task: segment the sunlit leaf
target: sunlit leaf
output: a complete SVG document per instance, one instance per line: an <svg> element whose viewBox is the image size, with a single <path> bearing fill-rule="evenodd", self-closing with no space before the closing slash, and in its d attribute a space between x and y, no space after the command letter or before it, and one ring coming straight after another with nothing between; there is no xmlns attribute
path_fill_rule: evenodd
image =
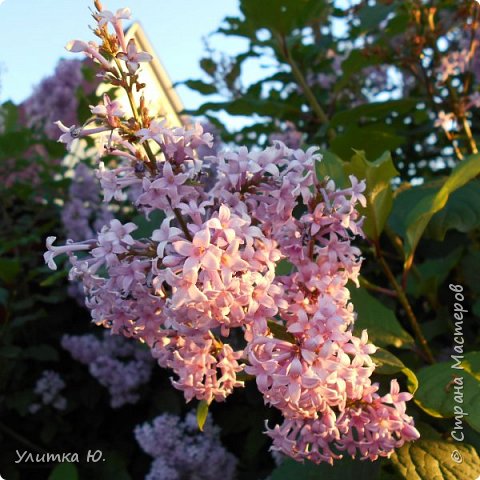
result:
<svg viewBox="0 0 480 480"><path fill-rule="evenodd" d="M480 470L480 460L477 453L474 448L466 444L447 441L428 439L421 439L414 442L408 442L402 447L394 453L391 459L399 473L407 480L477 480ZM457 452L460 456L455 458L462 458L458 464L452 457Z"/></svg>
<svg viewBox="0 0 480 480"><path fill-rule="evenodd" d="M207 401L201 400L198 405L196 415L198 427L199 427L200 431L203 431L204 426L207 419L209 409L209 405Z"/></svg>
<svg viewBox="0 0 480 480"><path fill-rule="evenodd" d="M369 162L363 152L356 152L349 163L345 165L345 171L347 175L354 175L358 180L365 179L366 183L365 195L367 200L367 204L365 208L360 206L358 208L360 213L366 217L363 225L363 229L368 238L376 240L380 237L392 208L393 196L391 185L391 181L398 173L393 164L390 154L386 152L374 162Z"/></svg>
<svg viewBox="0 0 480 480"><path fill-rule="evenodd" d="M422 198L419 202L408 215L406 221L407 228L405 242L405 265L407 268L411 265L414 253L419 241L423 234L430 220L434 214L444 208L452 193L480 174L480 154L478 155L473 155L459 163L453 170L438 192L429 194Z"/></svg>
<svg viewBox="0 0 480 480"><path fill-rule="evenodd" d="M442 362L423 368L417 372L419 387L415 396L415 401L425 412L435 417L450 418L460 414L464 421L480 432L480 369L479 352L473 352L448 362ZM458 411L459 407L466 413L465 417ZM453 368L456 364L459 368Z"/></svg>

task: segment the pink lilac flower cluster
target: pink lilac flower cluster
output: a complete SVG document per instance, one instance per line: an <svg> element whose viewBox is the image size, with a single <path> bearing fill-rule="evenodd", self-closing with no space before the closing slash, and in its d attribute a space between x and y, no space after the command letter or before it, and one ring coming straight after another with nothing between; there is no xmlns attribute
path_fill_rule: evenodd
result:
<svg viewBox="0 0 480 480"><path fill-rule="evenodd" d="M59 140L69 145L77 137L108 131L104 153L117 158L113 164L101 163L97 173L107 202L122 199L125 193L133 190L135 207L149 219L160 212L164 219L153 225L150 233L140 232L137 223L112 220L91 239L54 246L55 236L47 239L46 263L54 270L56 256L67 253L71 264L70 279L82 281L93 321L117 334L147 343L160 366L174 370L173 385L184 393L186 400L222 401L244 383L245 373L254 377L265 402L281 410L286 420L267 432L273 438L273 447L296 459L332 462L344 452L373 460L418 437L412 418L405 414L405 403L412 395L398 392L398 384L393 381L390 394L379 396L379 385L370 382L375 366L370 355L375 351L364 331L360 338L351 333L355 316L346 285L349 280L357 282L361 262L360 251L351 244L355 236L363 234L357 204L365 205L364 184L351 175L349 188L338 189L331 179L316 179L315 163L322 160L317 148L293 149L278 141L264 150L239 149L206 158L216 169L216 182L210 190L204 187L203 163L196 153L200 145L212 146L213 138L198 125L191 129L169 127L165 122L150 117L141 98L139 107L133 100L133 89L141 91L137 73L141 63L149 58L131 43L126 51L120 20L129 15L125 8L114 13L102 11L97 0L97 34L103 41L102 45L73 41L68 48L84 52L99 63L105 79L125 88L132 106L130 115L119 109L117 101L105 96L101 107L92 107L96 124L88 128L59 125L64 132ZM280 260L289 267L290 274L277 275ZM106 30L112 23L114 35Z"/></svg>
<svg viewBox="0 0 480 480"><path fill-rule="evenodd" d="M63 336L61 342L62 347L69 352L74 359L87 366L91 375L103 386L109 390L111 408L118 408L128 404L136 404L140 398L139 389L149 381L152 373L154 362L149 351L119 336L113 336L106 330L103 339L99 339L95 336L90 334L79 336Z"/></svg>
<svg viewBox="0 0 480 480"><path fill-rule="evenodd" d="M154 458L149 474L146 476L146 480L179 480L183 479L196 480L216 480L220 478L227 480L234 480L237 461L236 458L223 447L220 440L220 431L208 416L202 433L199 433L195 413L189 413L183 421L176 415L164 414L156 417L152 422L137 426L134 433L138 443L145 452Z"/></svg>
<svg viewBox="0 0 480 480"><path fill-rule="evenodd" d="M60 411L65 410L67 403L66 398L62 396L60 392L65 388L65 383L57 372L49 370L45 370L37 381L34 390L35 394L40 397L40 401L36 403L31 404L29 408L30 413L35 413L45 406L50 406L55 409Z"/></svg>
<svg viewBox="0 0 480 480"><path fill-rule="evenodd" d="M58 129L54 122L60 119L68 124L77 123L78 97L76 91L80 89L87 93L93 92L97 86L98 80L90 83L86 81L82 72L85 63L78 60L69 60L61 59L57 65L54 74L42 80L35 88L31 96L23 102L22 109L26 125L31 128L41 129L50 139L54 140L58 139Z"/></svg>

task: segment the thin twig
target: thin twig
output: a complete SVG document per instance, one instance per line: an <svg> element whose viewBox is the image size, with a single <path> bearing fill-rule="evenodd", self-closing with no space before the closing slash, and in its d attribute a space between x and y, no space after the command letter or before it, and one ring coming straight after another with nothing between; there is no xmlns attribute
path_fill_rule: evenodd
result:
<svg viewBox="0 0 480 480"><path fill-rule="evenodd" d="M300 69L293 58L287 45L286 38L282 35L278 33L278 42L285 59L290 66L292 71L292 73L302 90L307 100L320 123L324 124L328 124L328 118L325 112L317 100Z"/></svg>
<svg viewBox="0 0 480 480"><path fill-rule="evenodd" d="M359 277L359 282L362 287L364 287L369 290L384 294L385 295L392 297L398 297L397 293L393 290L378 286L372 283L368 280L363 277Z"/></svg>
<svg viewBox="0 0 480 480"><path fill-rule="evenodd" d="M2 431L19 442L23 444L27 447L33 450L37 451L41 453L47 453L47 451L41 447L35 444L20 434L19 434L7 426L2 423L0 423L0 430Z"/></svg>
<svg viewBox="0 0 480 480"><path fill-rule="evenodd" d="M397 294L398 299L405 311L418 343L427 362L431 364L435 363L435 359L426 339L424 336L420 326L407 297L403 289L396 279L392 271L382 255L380 247L377 242L375 246L377 260L382 268L390 283Z"/></svg>

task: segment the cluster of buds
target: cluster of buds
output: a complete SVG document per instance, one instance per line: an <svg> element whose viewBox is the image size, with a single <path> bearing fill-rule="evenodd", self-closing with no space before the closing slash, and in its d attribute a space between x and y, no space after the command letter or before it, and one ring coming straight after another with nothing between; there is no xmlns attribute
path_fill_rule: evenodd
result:
<svg viewBox="0 0 480 480"><path fill-rule="evenodd" d="M48 237L45 261L54 269L56 255L67 254L71 263L70 278L82 282L92 320L116 333L146 343L161 366L174 370L174 386L184 392L186 400L222 401L252 375L267 403L281 410L286 422L268 431L274 448L298 460L334 462L344 452L373 460L391 454L395 448L419 436L404 404L412 395L400 392L394 380L389 394L381 396L371 378L375 366L370 356L375 350L364 332L359 339L351 332L355 316L346 285L349 280L357 282L361 261L360 251L351 244L354 237L362 234L362 220L355 206L365 204L364 183L351 176L351 187L339 190L330 179L316 179L315 163L322 160L317 148L292 149L278 141L263 151L249 151L243 146L235 152L221 153L205 159L217 172L212 187L205 188L208 178L196 152L199 147L212 145L213 138L198 125L192 128L170 128L165 122L151 118L143 102L136 106L132 92L137 83L139 63L149 59L146 53L138 52L133 41L126 45L120 20L129 16L127 8L114 13L102 10L96 1L97 34L103 45L75 41L69 44L71 50L84 52L99 64L105 80L125 88L133 112L122 112L117 101L105 96L103 105L92 107L94 128L65 127L61 140L70 145L75 137L108 132L104 153L115 160L101 164L97 172L107 202L129 194L139 212L150 218L163 217L148 235L137 234L138 225L113 219L93 238L54 247L55 237ZM280 261L291 271L286 275L277 274Z"/></svg>

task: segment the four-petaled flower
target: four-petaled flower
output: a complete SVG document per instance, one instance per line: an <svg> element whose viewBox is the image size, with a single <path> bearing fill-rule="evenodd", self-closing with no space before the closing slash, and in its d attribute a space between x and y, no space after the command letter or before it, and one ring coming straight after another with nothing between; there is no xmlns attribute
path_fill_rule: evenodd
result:
<svg viewBox="0 0 480 480"><path fill-rule="evenodd" d="M209 270L218 270L221 258L221 250L214 245L211 245L210 240L211 238L209 229L207 228L201 230L195 234L191 242L183 240L173 242L173 249L180 255L186 257L183 269L184 273L191 271L200 267Z"/></svg>
<svg viewBox="0 0 480 480"><path fill-rule="evenodd" d="M126 62L127 68L130 74L134 74L139 68L141 62L148 62L152 61L153 57L149 53L140 51L140 53L137 49L136 43L134 39L130 39L128 43L126 52L120 52L117 54L117 58Z"/></svg>

